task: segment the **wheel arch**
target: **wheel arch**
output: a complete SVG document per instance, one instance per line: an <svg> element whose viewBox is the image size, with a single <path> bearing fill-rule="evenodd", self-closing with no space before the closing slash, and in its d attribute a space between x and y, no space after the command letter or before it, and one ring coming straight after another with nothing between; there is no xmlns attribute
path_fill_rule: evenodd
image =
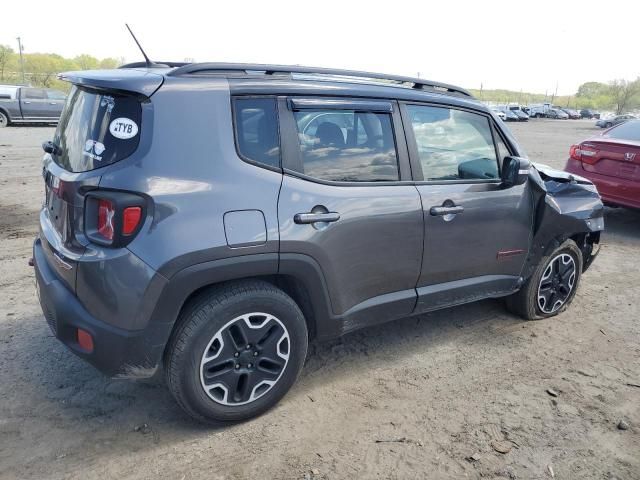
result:
<svg viewBox="0 0 640 480"><path fill-rule="evenodd" d="M11 124L12 123L12 119L11 116L8 111L5 107L0 106L0 113L4 114L7 118L7 125Z"/></svg>
<svg viewBox="0 0 640 480"><path fill-rule="evenodd" d="M321 268L312 258L305 255L272 253L241 256L201 263L183 269L169 279L151 316L151 321L164 326L163 351L169 343L171 337L178 327L182 312L200 297L211 289L226 283L260 280L270 283L281 289L292 298L303 312L309 333L310 338L329 338L336 335L336 331L332 327L334 322L327 321L332 317L328 291Z"/></svg>

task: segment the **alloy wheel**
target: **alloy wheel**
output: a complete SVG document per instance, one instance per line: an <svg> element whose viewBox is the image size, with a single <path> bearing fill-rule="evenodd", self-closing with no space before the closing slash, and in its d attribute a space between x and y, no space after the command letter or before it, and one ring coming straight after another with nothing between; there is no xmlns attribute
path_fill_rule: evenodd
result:
<svg viewBox="0 0 640 480"><path fill-rule="evenodd" d="M223 405L234 406L248 404L263 396L273 387L283 374L289 360L290 340L288 330L280 320L274 316L266 313L254 312L239 316L228 322L216 332L205 349L200 362L200 378L203 389L212 400Z"/></svg>
<svg viewBox="0 0 640 480"><path fill-rule="evenodd" d="M547 266L539 283L537 299L539 309L544 313L549 314L556 312L566 303L570 296L575 285L576 273L576 267L575 262L572 256L566 253L561 253L552 259Z"/></svg>

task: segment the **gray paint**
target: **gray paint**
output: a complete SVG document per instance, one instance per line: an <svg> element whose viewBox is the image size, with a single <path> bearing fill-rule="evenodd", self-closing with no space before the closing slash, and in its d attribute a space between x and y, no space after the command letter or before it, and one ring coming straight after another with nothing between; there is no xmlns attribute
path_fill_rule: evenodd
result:
<svg viewBox="0 0 640 480"><path fill-rule="evenodd" d="M264 215L261 210L246 210L242 211L232 211L224 213L224 228L228 246L233 248L258 246L267 242L267 236L266 225Z"/></svg>
<svg viewBox="0 0 640 480"><path fill-rule="evenodd" d="M472 99L404 88L336 82L246 78L241 80L215 76L167 76L168 69L126 69L113 72L83 72L66 75L80 84L133 91L144 96L139 149L128 158L110 166L79 174L67 173L44 156L45 181L55 175L65 184L60 194L65 204L41 213L41 240L34 247L54 300L70 294L77 306L59 309L70 314L69 321L87 322L131 333L128 342L144 352L118 352L117 359L127 365L142 365L151 372L158 362L183 302L195 291L210 284L256 276L299 287L305 293L298 298L312 328L320 338L331 338L362 326L477 299L510 294L529 276L545 248L555 239L573 235L583 239L583 254L589 255L601 224L602 204L590 184L533 172L527 184L504 189L499 183L459 183L429 184L411 179L411 161L395 100L446 104L491 115L484 106ZM335 184L304 178L290 170L267 169L241 160L235 149L231 107L231 94L327 96L392 101L402 181L379 184ZM82 216L85 192L97 188L136 192L147 199L148 206L142 229L126 248L114 249L97 246L84 237ZM292 146L296 143L288 115L280 110L283 161L292 159ZM444 217L430 215L431 206L441 206L448 199L465 210L446 221ZM331 212L335 221L319 224L294 222L297 214ZM496 127L508 141L513 154L522 153L510 134L496 121ZM524 253L497 260L499 250L523 249ZM67 272L53 254L73 267ZM52 299L46 308L56 308Z"/></svg>

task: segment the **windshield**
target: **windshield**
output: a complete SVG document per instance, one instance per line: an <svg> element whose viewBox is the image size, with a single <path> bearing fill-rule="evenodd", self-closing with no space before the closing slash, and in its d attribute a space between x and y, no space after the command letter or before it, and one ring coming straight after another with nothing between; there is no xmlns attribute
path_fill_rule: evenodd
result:
<svg viewBox="0 0 640 480"><path fill-rule="evenodd" d="M72 172L84 172L112 164L132 154L138 146L141 111L140 101L134 97L111 93L102 93L80 87L74 86L69 94L56 131L53 142L60 149L51 157L60 167Z"/></svg>

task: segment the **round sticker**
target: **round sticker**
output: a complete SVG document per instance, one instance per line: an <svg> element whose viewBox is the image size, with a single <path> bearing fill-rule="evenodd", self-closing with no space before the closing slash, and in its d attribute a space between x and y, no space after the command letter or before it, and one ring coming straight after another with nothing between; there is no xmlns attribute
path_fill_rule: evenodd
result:
<svg viewBox="0 0 640 480"><path fill-rule="evenodd" d="M112 135L117 138L122 139L128 139L132 138L136 136L138 132L138 127L136 123L132 120L124 117L120 117L115 119L110 123L109 130Z"/></svg>

